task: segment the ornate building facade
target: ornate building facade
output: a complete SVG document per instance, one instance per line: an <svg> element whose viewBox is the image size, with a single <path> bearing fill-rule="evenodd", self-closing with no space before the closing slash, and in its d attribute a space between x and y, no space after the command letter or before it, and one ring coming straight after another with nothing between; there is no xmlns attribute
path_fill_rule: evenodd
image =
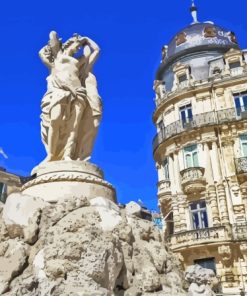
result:
<svg viewBox="0 0 247 296"><path fill-rule="evenodd" d="M222 292L227 293L239 293L241 288L247 292L247 51L240 49L234 33L210 22L198 22L196 7L192 4L193 23L182 30L174 37L168 45L162 48L162 59L154 83L156 109L153 114L153 120L157 128L157 134L153 141L153 153L158 173L158 194L159 204L164 221L166 239L173 251L180 254L185 266L197 263L205 267L214 269L221 282Z"/></svg>

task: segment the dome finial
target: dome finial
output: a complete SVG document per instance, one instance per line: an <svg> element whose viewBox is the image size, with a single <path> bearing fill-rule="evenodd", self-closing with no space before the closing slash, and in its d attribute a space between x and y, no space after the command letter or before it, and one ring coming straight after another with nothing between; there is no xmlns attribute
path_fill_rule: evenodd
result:
<svg viewBox="0 0 247 296"><path fill-rule="evenodd" d="M192 4L190 10L192 15L193 21L192 25L193 24L198 23L197 14L197 8L195 4L194 0L192 0Z"/></svg>

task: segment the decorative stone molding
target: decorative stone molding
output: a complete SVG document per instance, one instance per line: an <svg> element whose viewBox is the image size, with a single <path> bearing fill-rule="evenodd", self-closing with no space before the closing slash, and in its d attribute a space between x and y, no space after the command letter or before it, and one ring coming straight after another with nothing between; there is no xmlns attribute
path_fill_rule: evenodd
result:
<svg viewBox="0 0 247 296"><path fill-rule="evenodd" d="M240 248L241 252L245 255L247 255L247 243L241 243Z"/></svg>
<svg viewBox="0 0 247 296"><path fill-rule="evenodd" d="M180 173L181 175L181 182L185 192L187 193L200 192L206 189L206 181L204 177L204 168L198 167L192 167L181 171Z"/></svg>
<svg viewBox="0 0 247 296"><path fill-rule="evenodd" d="M224 263L229 261L231 259L232 255L231 250L229 245L223 245L218 247L218 252L222 259Z"/></svg>
<svg viewBox="0 0 247 296"><path fill-rule="evenodd" d="M115 202L116 194L114 187L108 182L103 179L103 173L101 169L95 165L88 162L80 161L56 161L44 163L34 169L37 177L24 184L20 190L25 194L35 196L49 202L56 202L61 199L61 196L68 198L72 196L79 198L86 195L90 199L100 196L111 200Z"/></svg>
<svg viewBox="0 0 247 296"><path fill-rule="evenodd" d="M52 182L64 182L68 181L77 182L94 183L97 184L104 185L112 189L114 189L114 188L110 183L106 181L93 176L85 176L79 173L66 172L62 172L60 173L53 173L40 176L26 183L22 186L22 191L25 190L30 187L41 184Z"/></svg>

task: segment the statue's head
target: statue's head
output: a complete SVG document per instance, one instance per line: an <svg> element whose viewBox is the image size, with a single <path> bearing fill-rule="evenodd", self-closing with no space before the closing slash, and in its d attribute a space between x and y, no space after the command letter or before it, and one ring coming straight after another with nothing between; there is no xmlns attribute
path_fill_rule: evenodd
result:
<svg viewBox="0 0 247 296"><path fill-rule="evenodd" d="M65 50L69 52L73 55L74 54L79 50L82 45L81 42L81 36L77 34L74 34L73 37L72 37L66 41L63 45L63 50Z"/></svg>

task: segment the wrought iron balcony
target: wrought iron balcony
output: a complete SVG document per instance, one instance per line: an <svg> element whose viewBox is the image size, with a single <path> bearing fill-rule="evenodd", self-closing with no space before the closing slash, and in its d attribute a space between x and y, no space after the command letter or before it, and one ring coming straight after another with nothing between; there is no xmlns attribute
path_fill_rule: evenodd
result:
<svg viewBox="0 0 247 296"><path fill-rule="evenodd" d="M224 226L218 226L220 227L215 227L200 229L198 229L187 231L176 233L167 237L167 241L170 245L170 247L172 250L185 247L202 244L211 243L221 242L229 239L227 232Z"/></svg>
<svg viewBox="0 0 247 296"><path fill-rule="evenodd" d="M185 169L180 172L181 178L181 182L185 192L187 193L192 192L200 192L204 190L205 190L206 181L204 177L203 178L205 169L201 167L192 167Z"/></svg>
<svg viewBox="0 0 247 296"><path fill-rule="evenodd" d="M171 184L170 180L166 179L168 180L162 180L157 183L158 191L158 195L161 196L167 194L169 194L171 191Z"/></svg>
<svg viewBox="0 0 247 296"><path fill-rule="evenodd" d="M181 119L170 124L165 127L158 133L156 135L153 140L153 151L155 151L162 142L168 139L173 136L192 129L205 126L218 124L222 124L230 122L237 121L244 119L247 119L247 106L237 109L235 108L230 108L217 111L213 111L194 115L192 116L194 117L187 122L183 122Z"/></svg>
<svg viewBox="0 0 247 296"><path fill-rule="evenodd" d="M240 158L235 158L235 163L237 174L240 174L247 173L247 157L242 157Z"/></svg>

